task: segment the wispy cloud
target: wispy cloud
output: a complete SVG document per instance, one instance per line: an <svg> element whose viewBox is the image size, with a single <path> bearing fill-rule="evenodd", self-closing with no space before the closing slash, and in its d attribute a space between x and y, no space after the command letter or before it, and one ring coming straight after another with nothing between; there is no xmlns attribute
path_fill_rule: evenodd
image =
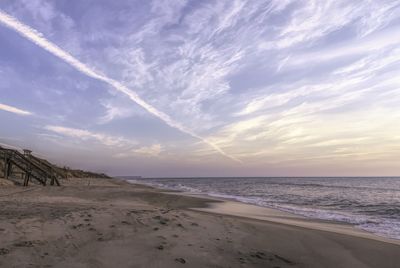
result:
<svg viewBox="0 0 400 268"><path fill-rule="evenodd" d="M258 3L251 4L247 1L230 1L204 2L192 9L188 3L184 13L181 7L176 8L171 2L164 2L154 1L165 7L156 10L150 19L140 32L131 34L121 45L118 49L114 48L109 51L109 61L119 65L123 74L123 79L129 84L136 87L154 103L161 107L192 128L202 131L215 126L214 120L218 117L217 113L206 112L207 107L205 103L218 102L226 96L232 87L228 77L242 69L241 63L245 58L253 53L254 41L265 30L261 25L248 23L247 19L251 17L255 20L261 20L266 7ZM270 12L278 6L269 7ZM240 23L243 19L247 23ZM146 39L142 38L146 33ZM170 17L171 12L175 15Z"/></svg>
<svg viewBox="0 0 400 268"><path fill-rule="evenodd" d="M117 157L145 157L158 155L160 162L186 156L197 163L210 163L218 157L217 151L228 157L245 161L243 169L252 167L265 170L268 164L284 166L325 165L332 163L347 163L352 157L357 161L375 161L381 163L400 156L399 144L400 62L399 20L400 4L397 0L348 1L344 0L283 0L260 1L240 0L200 1L173 1L151 0L138 7L128 1L119 1L105 8L100 4L89 10L80 9L81 2L71 3L68 7L37 0L1 5L9 13L0 12L0 22L74 67L80 73L66 72L64 64L52 77L63 74L70 83L52 83L46 72L34 65L28 70L36 77L42 75L41 95L28 96L47 98L48 103L57 108L58 113L42 125L86 126L90 129L102 128L103 134L80 129L59 131L58 135L78 140L91 140L115 148L104 133L116 133L122 137L135 136L140 142L124 149L113 150L110 155ZM10 77L8 69L3 69L0 86L4 93L13 94L4 77ZM191 136L185 137L174 131L166 131L157 119ZM74 92L77 80L86 84L84 91ZM42 53L37 60L58 64ZM25 44L15 49L38 49ZM23 80L18 69L14 81ZM47 87L63 93L51 95ZM216 159L225 165L226 158ZM63 123L56 122L56 118L63 118ZM151 119L146 113L154 115L156 120ZM12 39L18 37L6 31ZM83 15L74 14L78 9ZM67 51L54 44L61 44ZM64 23L69 27L57 27ZM51 42L40 33L45 33ZM25 107L22 101L18 106Z"/></svg>
<svg viewBox="0 0 400 268"><path fill-rule="evenodd" d="M45 126L46 130L56 133L69 137L74 138L85 141L89 140L93 140L99 142L104 145L114 147L129 147L136 144L136 141L126 139L121 137L112 136L100 133L88 131L88 130L72 128L60 126Z"/></svg>
<svg viewBox="0 0 400 268"><path fill-rule="evenodd" d="M360 37L365 36L377 30L385 25L396 17L395 13L399 8L398 2L394 1L378 2L380 1L371 1L361 2L356 5L351 4L345 1L326 1L308 0L310 1L298 2L297 8L293 10L291 18L286 24L279 28L279 36L273 41L261 43L260 47L266 49L284 49L300 45L298 44L309 46L314 42L318 41L323 37L333 32L341 29L352 24L356 27Z"/></svg>
<svg viewBox="0 0 400 268"><path fill-rule="evenodd" d="M7 105L3 104L0 103L0 110L6 111L12 113L19 115L26 116L32 115L32 113L28 111L22 109Z"/></svg>
<svg viewBox="0 0 400 268"><path fill-rule="evenodd" d="M152 144L154 145L140 147L135 149L132 149L126 152L119 153L114 155L114 157L119 158L136 157L140 156L149 157L159 157L162 152L164 151L164 147L160 144Z"/></svg>
<svg viewBox="0 0 400 268"><path fill-rule="evenodd" d="M105 115L101 116L98 121L101 124L106 124L114 120L115 119L128 117L134 114L134 110L132 107L126 106L121 103L114 103L113 101L109 100L104 100L103 99L102 104L106 109L106 111Z"/></svg>
<svg viewBox="0 0 400 268"><path fill-rule="evenodd" d="M161 144L153 144L153 145L146 147L142 147L134 150L135 153L146 155L154 156L158 156L163 150L163 148Z"/></svg>
<svg viewBox="0 0 400 268"><path fill-rule="evenodd" d="M43 35L35 30L19 21L15 18L1 11L0 12L0 21L8 27L16 31L23 36L64 61L69 64L77 70L95 79L105 82L120 92L123 93L136 103L142 107L147 111L160 119L170 126L179 130L197 139L199 139L213 148L222 155L236 161L241 161L236 158L228 154L216 145L190 130L174 120L168 115L158 110L144 100L135 92L131 90L121 83L102 74L86 65L58 46L43 37Z"/></svg>

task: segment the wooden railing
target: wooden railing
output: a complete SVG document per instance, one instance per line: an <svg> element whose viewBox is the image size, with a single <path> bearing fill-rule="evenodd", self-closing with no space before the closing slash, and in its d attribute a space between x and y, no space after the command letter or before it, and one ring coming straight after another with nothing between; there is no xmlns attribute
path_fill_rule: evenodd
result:
<svg viewBox="0 0 400 268"><path fill-rule="evenodd" d="M0 147L0 157L4 162L3 168L4 170L4 178L9 179L13 174L13 169L14 165L24 173L24 178L23 185L27 186L32 179L41 184L45 186L50 179L50 186L55 184L59 186L60 184L58 179L59 175L51 165L47 164L30 154L23 154L16 150Z"/></svg>

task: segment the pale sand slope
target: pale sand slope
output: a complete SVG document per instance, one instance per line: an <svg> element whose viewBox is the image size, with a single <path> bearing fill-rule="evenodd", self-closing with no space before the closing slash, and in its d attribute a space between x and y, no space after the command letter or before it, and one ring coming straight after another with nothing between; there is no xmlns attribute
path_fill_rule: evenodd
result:
<svg viewBox="0 0 400 268"><path fill-rule="evenodd" d="M205 207L207 200L179 195L165 194L155 189L111 180L90 180L90 187L87 180L79 180L79 184L71 180L66 187L30 187L26 188L7 186L0 188L0 267L254 267L400 267L400 246L371 239L336 233L329 231L316 230L267 221L191 210L192 207ZM224 213L235 214L230 209L225 208Z"/></svg>

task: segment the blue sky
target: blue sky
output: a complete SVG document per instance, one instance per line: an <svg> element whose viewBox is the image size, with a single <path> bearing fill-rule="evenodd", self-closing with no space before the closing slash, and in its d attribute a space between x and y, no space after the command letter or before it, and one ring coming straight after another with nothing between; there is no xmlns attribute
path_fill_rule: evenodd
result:
<svg viewBox="0 0 400 268"><path fill-rule="evenodd" d="M152 176L284 176L333 175L399 175L400 138L400 3L396 0L324 1L320 0L232 1L157 0L151 1L86 1L2 0L0 6L0 144L25 147L60 164L116 174Z"/></svg>

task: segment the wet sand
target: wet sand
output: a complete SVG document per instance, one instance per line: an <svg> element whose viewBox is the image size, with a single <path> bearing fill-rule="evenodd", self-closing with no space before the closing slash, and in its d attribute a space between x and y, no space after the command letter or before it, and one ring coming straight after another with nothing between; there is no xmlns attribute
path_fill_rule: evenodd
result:
<svg viewBox="0 0 400 268"><path fill-rule="evenodd" d="M72 180L61 187L50 187L32 186L25 188L10 186L0 186L0 267L394 267L400 267L400 245L371 236L364 236L359 233L344 233L336 229L325 230L324 223L301 219L272 210L268 212L257 208L241 207L238 203L220 202L210 203L210 199L173 194L167 194L149 187L113 180ZM312 222L311 226L300 225Z"/></svg>
<svg viewBox="0 0 400 268"><path fill-rule="evenodd" d="M370 239L393 244L400 245L400 240L387 238L370 233L354 227L352 224L348 224L341 222L314 219L308 218L278 210L242 203L235 201L220 199L225 202L211 203L207 208L194 208L194 210L202 211L226 215L248 218L271 222L294 226L317 230L326 231L341 234L349 235L357 237Z"/></svg>

